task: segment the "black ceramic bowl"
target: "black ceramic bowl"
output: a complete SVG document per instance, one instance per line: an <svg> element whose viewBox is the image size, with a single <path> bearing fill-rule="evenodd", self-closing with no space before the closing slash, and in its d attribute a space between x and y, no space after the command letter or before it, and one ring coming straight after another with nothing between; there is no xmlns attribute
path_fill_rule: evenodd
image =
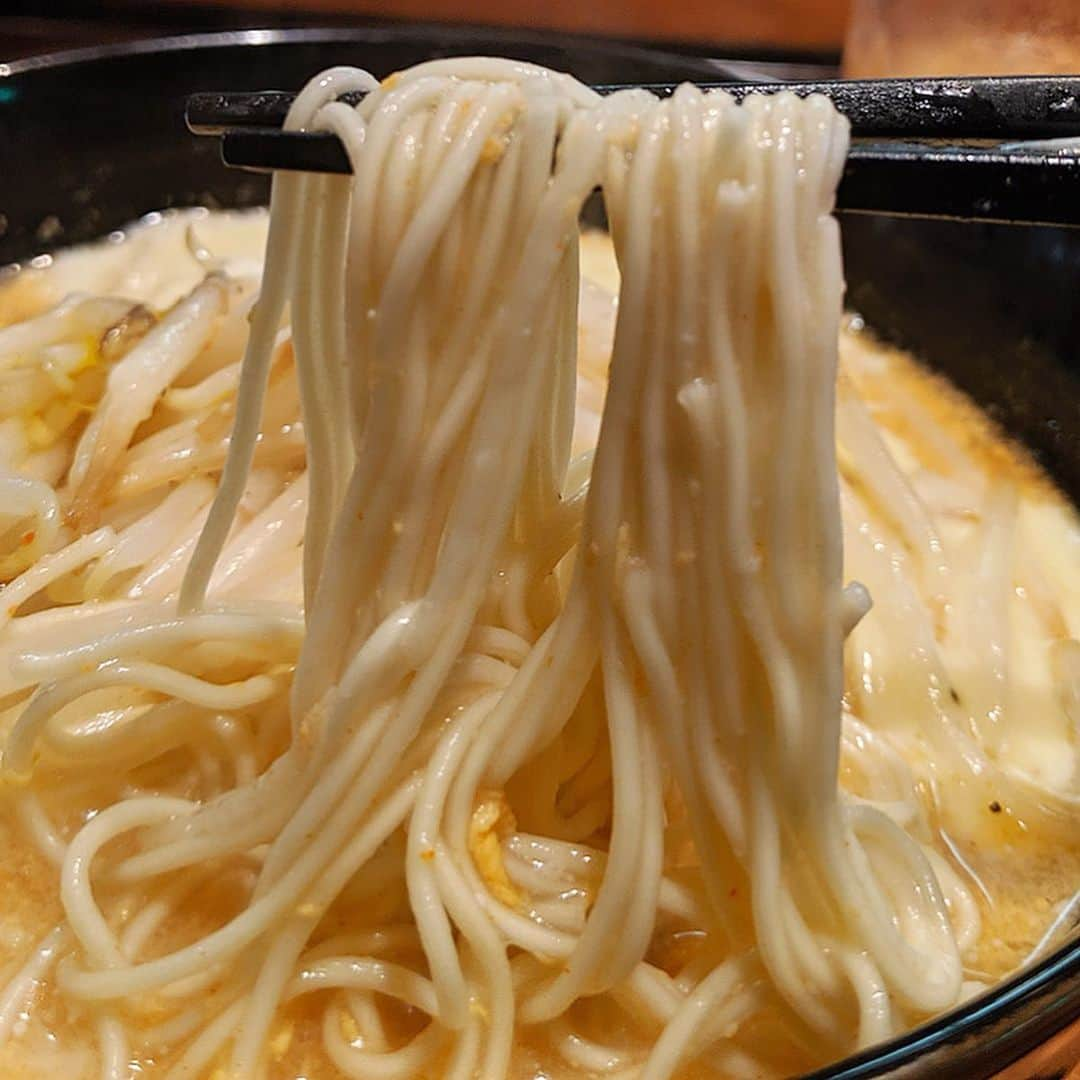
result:
<svg viewBox="0 0 1080 1080"><path fill-rule="evenodd" d="M356 64L381 75L434 56L493 53L540 62L596 83L754 77L753 65L691 57L617 43L548 34L417 27L349 30L243 31L139 43L0 64L0 266L104 234L150 211L175 206L240 207L266 201L266 179L221 167L215 142L189 136L181 119L186 94L205 89L297 88L313 73L334 64ZM1080 232L851 217L843 222L848 301L879 332L943 371L987 408L1007 430L1024 442L1071 496L1080 501ZM1006 1067L1080 1016L1080 940L1072 940L1043 962L995 988L991 993L882 1046L813 1074L813 1080L856 1080L883 1076L978 1080ZM777 77L763 66L759 77Z"/></svg>

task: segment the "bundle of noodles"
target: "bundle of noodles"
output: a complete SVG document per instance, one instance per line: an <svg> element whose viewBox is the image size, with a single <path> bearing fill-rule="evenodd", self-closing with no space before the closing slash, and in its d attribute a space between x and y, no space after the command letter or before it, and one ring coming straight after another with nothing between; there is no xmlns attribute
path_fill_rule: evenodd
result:
<svg viewBox="0 0 1080 1080"><path fill-rule="evenodd" d="M4 634L5 771L23 824L61 882L54 926L0 993L0 1035L44 980L95 1027L104 1077L120 1080L133 1056L181 1076L257 1076L288 1053L294 1025L340 1075L499 1077L548 1067L655 1080L707 1062L729 1075L782 1073L871 1042L959 998L962 952L979 933L979 911L955 872L932 849L932 805L898 746L915 730L979 772L997 751L992 728L968 735L939 696L979 635L943 618L958 598L939 536L849 384L840 383L841 493L834 447L836 345L842 283L832 196L846 148L846 125L823 99L751 98L743 105L684 86L668 102L634 91L603 100L566 77L510 61L458 60L422 65L380 84L353 68L325 72L296 98L289 127L333 130L348 149L354 177L276 176L261 292L216 270L160 317L130 302L73 300L0 336L0 379L17 391L2 423ZM574 417L578 210L596 184L603 183L622 277L612 371L596 458L569 459ZM844 639L869 605L862 586L841 587L841 497L858 523L848 555L891 614L855 627L853 641L883 662L906 634L925 660L908 729L902 708L883 714L869 678L844 698ZM897 574L897 543L917 568L915 586ZM336 100L344 90L369 91L355 109ZM987 574L1005 557L990 544Z"/></svg>
<svg viewBox="0 0 1080 1080"><path fill-rule="evenodd" d="M123 1029L114 1011L129 1008L134 995L171 1017L143 1038L173 1040L202 1029L175 1066L177 1075L197 1074L230 1039L236 1073L252 1075L304 947L328 908L420 799L433 798L419 777L437 778L443 735L475 727L558 606L553 569L572 542L575 501L561 502L572 425L578 209L597 179L604 148L594 117L571 108L592 95L549 72L480 63L473 79L420 70L369 97L357 113L325 103L346 88L374 88L365 74L332 71L300 96L289 123L334 125L355 157L348 268L341 220L350 190L333 179L285 178L276 184L266 271L238 390L237 413L221 487L187 574L178 617L130 627L76 649L22 660L42 683L7 742L8 771L28 775L37 754L74 741L112 742L158 770L70 837L58 838L66 923L81 953L58 973L66 996L98 1005L111 1061ZM163 751L200 709L239 737L273 748L282 737L273 703L290 660L268 620L206 607L205 592L249 476L285 296L289 297L310 479L304 553L308 630L292 686L288 745L256 779L250 754L219 796L212 785L162 784ZM111 373L118 390L139 396L133 409L100 407L74 458L72 507L83 517L97 504L135 427L197 347L202 304L217 304L221 286L211 277L158 328L174 342L163 365L137 359ZM161 956L142 955L155 930L182 912L194 886L220 876L230 855L229 918ZM478 1021L463 997L439 1002L439 1020L413 1040L405 1059L423 1062L460 1028L448 1074L472 1075L479 1054ZM513 1019L495 1015L483 1059L488 1076L506 1072ZM423 944L447 917L428 904L422 868L408 880ZM351 1075L363 1074L369 1055L327 1039L330 1052ZM137 895L145 902L134 923L118 935L115 912ZM463 975L455 947L448 958L428 949L432 972ZM355 987L355 971L299 985ZM499 1013L513 998L492 993L483 1008ZM93 860L109 844L108 870ZM431 1003L423 987L405 1001Z"/></svg>
<svg viewBox="0 0 1080 1080"><path fill-rule="evenodd" d="M840 521L834 460L834 383L842 284L838 232L829 212L846 145L846 124L823 99L752 98L739 109L727 97L681 88L670 102L644 108L631 155L614 149L604 183L622 280L612 377L590 492L581 574L597 607L616 789L614 850L618 821L619 746L653 738L663 745L688 813L716 931L732 946L732 958L704 979L657 1043L645 1075L669 1075L713 1010L735 1010L733 964L751 941L770 982L799 1018L837 1050L849 1045L853 1005L861 1044L895 1030L894 1010L920 1015L956 1001L962 973L941 890L921 848L879 810L841 800L837 787L844 623L857 616L860 593L842 593ZM655 882L657 856L640 852L635 875Z"/></svg>

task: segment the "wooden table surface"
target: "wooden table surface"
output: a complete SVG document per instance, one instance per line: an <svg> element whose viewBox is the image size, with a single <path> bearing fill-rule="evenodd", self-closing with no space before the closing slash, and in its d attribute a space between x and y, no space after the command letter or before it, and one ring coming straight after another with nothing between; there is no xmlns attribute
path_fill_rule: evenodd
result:
<svg viewBox="0 0 1080 1080"><path fill-rule="evenodd" d="M1080 1080L1080 1020L1068 1029L1049 1041L1039 1049L999 1074L995 1080L1069 1080Z"/></svg>

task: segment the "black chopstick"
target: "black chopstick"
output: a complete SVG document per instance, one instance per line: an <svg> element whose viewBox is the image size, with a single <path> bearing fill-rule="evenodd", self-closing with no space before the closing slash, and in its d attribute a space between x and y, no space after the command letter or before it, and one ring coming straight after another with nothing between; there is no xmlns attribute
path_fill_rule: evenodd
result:
<svg viewBox="0 0 1080 1080"><path fill-rule="evenodd" d="M1002 223L1080 226L1080 152L1056 154L1035 147L931 146L901 142L865 141L854 141L837 194L838 212ZM1007 142L1051 136L1080 136L1080 77L1005 77L972 79L884 80L770 84L697 84L705 87L722 86L740 98L752 93L790 89L801 94L825 92L850 119L856 137L983 139ZM320 173L349 173L349 160L337 138L327 133L283 132L280 126L294 95L276 90L253 93L197 94L188 100L187 123L195 133L222 135L222 158L228 165L257 170L295 170ZM677 84L655 84L644 87L661 96L672 93ZM355 103L361 95L346 95L343 99Z"/></svg>
<svg viewBox="0 0 1080 1080"><path fill-rule="evenodd" d="M952 147L931 147L881 143L857 143L852 145L837 194L837 208L839 212L1007 223L1080 226L1080 155ZM345 174L351 171L346 152L335 136L322 133L299 133L252 129L228 131L223 137L222 154L226 164L258 170L282 170Z"/></svg>
<svg viewBox="0 0 1080 1080"><path fill-rule="evenodd" d="M770 83L696 83L703 89L725 89L739 100L751 93L773 93L788 89L803 97L816 92L829 97L850 122L855 137L1026 139L1080 135L1080 76L1025 76L1013 77L859 80ZM220 135L230 128L281 128L295 94L283 91L197 93L187 99L186 122L196 134ZM679 83L639 84L660 97L671 95ZM621 84L594 87L604 94L627 88ZM364 94L344 94L341 99L354 105Z"/></svg>
<svg viewBox="0 0 1080 1080"><path fill-rule="evenodd" d="M1041 152L941 147L896 146L858 143L852 145L836 195L837 212L993 223L1080 227L1080 156Z"/></svg>

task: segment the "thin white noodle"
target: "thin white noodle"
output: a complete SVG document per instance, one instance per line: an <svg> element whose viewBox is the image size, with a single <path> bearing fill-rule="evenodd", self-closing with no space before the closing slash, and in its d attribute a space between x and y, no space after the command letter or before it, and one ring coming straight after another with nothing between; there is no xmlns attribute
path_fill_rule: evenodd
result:
<svg viewBox="0 0 1080 1080"><path fill-rule="evenodd" d="M66 944L68 930L61 925L51 930L34 948L28 960L8 982L0 993L0 1038L8 1040L21 1012L29 1007L32 997L45 978Z"/></svg>

